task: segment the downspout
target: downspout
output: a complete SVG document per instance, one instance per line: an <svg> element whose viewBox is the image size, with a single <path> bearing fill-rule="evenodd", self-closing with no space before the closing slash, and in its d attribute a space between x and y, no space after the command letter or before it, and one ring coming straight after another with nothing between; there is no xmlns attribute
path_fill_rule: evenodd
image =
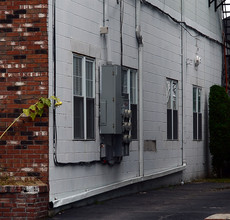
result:
<svg viewBox="0 0 230 220"><path fill-rule="evenodd" d="M103 0L103 27L105 27L105 0Z"/></svg>
<svg viewBox="0 0 230 220"><path fill-rule="evenodd" d="M56 0L53 0L53 95L56 96L56 62ZM57 140L56 135L56 108L53 108L53 157L55 165L57 165L57 154L56 143Z"/></svg>
<svg viewBox="0 0 230 220"><path fill-rule="evenodd" d="M124 10L123 5L124 7L123 3L124 5L124 0L120 0L120 64L122 69L123 67L123 35L122 37L123 33L123 15L124 11L122 10Z"/></svg>
<svg viewBox="0 0 230 220"><path fill-rule="evenodd" d="M181 92L182 112L181 129L181 152L182 166L184 162L184 44L183 29L182 24L183 26L183 6L183 0L181 0L181 32Z"/></svg>
<svg viewBox="0 0 230 220"><path fill-rule="evenodd" d="M140 177L143 177L144 175L144 151L143 132L143 68L142 60L143 54L143 43L142 39L140 22L141 4L141 0L136 0L135 22L136 28L136 35L138 46L138 60L139 80L139 173Z"/></svg>
<svg viewBox="0 0 230 220"><path fill-rule="evenodd" d="M110 34L109 25L109 0L103 0L103 27L107 28L108 31L106 35L105 33L106 49L107 56L106 57L107 64L111 64L112 63L111 52Z"/></svg>

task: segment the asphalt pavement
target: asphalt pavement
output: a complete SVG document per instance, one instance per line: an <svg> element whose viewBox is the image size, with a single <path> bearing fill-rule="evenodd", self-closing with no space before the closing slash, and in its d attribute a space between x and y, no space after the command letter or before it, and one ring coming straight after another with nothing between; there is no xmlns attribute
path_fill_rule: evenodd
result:
<svg viewBox="0 0 230 220"><path fill-rule="evenodd" d="M98 202L95 204L78 208L74 208L61 212L51 219L54 220L124 220L177 220L203 220L210 215L222 213L223 214L230 213L230 183L197 182L181 185L157 189L150 191L140 192L135 194L114 199L102 202Z"/></svg>

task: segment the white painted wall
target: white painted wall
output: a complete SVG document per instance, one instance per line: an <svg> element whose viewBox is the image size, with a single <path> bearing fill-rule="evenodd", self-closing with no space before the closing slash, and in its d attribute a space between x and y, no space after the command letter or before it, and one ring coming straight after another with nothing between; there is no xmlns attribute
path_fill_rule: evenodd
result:
<svg viewBox="0 0 230 220"><path fill-rule="evenodd" d="M219 44L204 37L187 27L187 31L163 13L142 3L141 10L141 24L143 39L143 79L144 127L144 140L156 140L156 151L144 151L144 172L146 176L170 169L179 168L186 160L187 166L183 176L187 180L205 175L205 141L193 141L192 130L192 85L202 86L202 107L205 111L205 101L208 97L209 87L214 84L220 84L221 80L222 59L221 48ZM99 70L102 64L106 63L105 39L100 34L100 27L103 23L103 0L56 0L57 52L57 95L63 102L63 106L57 109L58 149L58 162L71 162L99 160L100 153L99 146L100 142L98 125L99 109ZM108 185L121 183L139 177L138 141L133 141L130 148L130 155L123 158L121 164L111 167L98 164L90 166L69 166L61 167L55 166L53 162L52 125L52 111L50 117L50 171L49 175L50 183L50 201L61 201L72 196L78 196L78 199L92 195L92 191L98 189L102 191ZM96 141L73 141L73 107L72 98L73 52L96 58ZM190 0L183 3L183 21L203 33L221 42L221 34L220 21L218 16L219 12L214 12L213 7L209 8L207 0ZM124 8L123 41L124 54L123 59L123 65L132 68L138 68L138 47L135 35L135 0L125 0ZM167 126L166 107L166 78L178 79L179 87L179 141L168 141L166 131ZM120 64L120 38L119 13L120 5L114 0L106 0L109 4L109 34L111 42L111 59L113 64ZM181 17L181 0L175 0L148 0L153 4L179 21ZM53 81L52 54L52 4L54 0L49 0L49 20L50 94L52 94ZM202 60L201 64L195 69L193 61L197 51ZM183 66L181 62L181 48L183 44ZM180 80L183 72L184 83ZM184 89L182 98L182 84ZM192 62L186 65L186 61ZM203 114L203 126L205 115ZM183 42L181 37L182 28ZM184 104L182 109L182 99ZM184 140L182 141L182 131Z"/></svg>

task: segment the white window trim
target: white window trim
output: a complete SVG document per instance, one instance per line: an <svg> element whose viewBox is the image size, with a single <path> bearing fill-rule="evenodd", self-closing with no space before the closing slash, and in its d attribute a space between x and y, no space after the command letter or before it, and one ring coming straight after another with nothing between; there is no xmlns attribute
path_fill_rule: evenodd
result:
<svg viewBox="0 0 230 220"><path fill-rule="evenodd" d="M84 115L84 138L82 139L78 139L74 138L74 119L73 122L72 127L73 133L72 131L73 140L82 141L89 140L93 140L91 139L87 139L87 118L86 109L87 105L86 88L86 61L88 61L92 62L93 66L93 89L92 87L93 97L90 98L93 98L95 101L95 64L95 60L86 56L82 55L79 55L75 53L73 53L73 60L74 58L74 57L81 58L82 66L82 95L80 96L74 94L74 90L73 88L72 91L72 103L73 117L74 115L74 96L83 97ZM95 122L94 124L94 134L95 132ZM72 60L72 67L74 62ZM94 109L95 111L95 107L94 105ZM74 79L73 82L74 83ZM74 85L73 86L74 89ZM73 77L73 74L72 75ZM94 119L95 121L95 118Z"/></svg>
<svg viewBox="0 0 230 220"><path fill-rule="evenodd" d="M134 104L132 105L137 105L138 107L138 73L136 69L128 68L129 67L124 67L123 71L126 71L127 75L127 92L129 100L129 108L131 111L131 105ZM130 82L131 78L131 71L135 71L135 87L136 85L135 90L135 103L131 103L131 80ZM138 123L138 115L136 119L137 125ZM134 140L138 139L138 134L137 132L137 136ZM122 86L123 88L123 85Z"/></svg>
<svg viewBox="0 0 230 220"><path fill-rule="evenodd" d="M199 89L200 90L200 94L201 94L202 90L201 88L197 86L194 86L192 87L196 89L196 111L194 112L198 113L202 113L201 106L202 96L200 95L200 112L199 109L199 104L198 106L199 102L198 96L199 98L198 93Z"/></svg>
<svg viewBox="0 0 230 220"><path fill-rule="evenodd" d="M198 114L201 113L199 114L203 115L202 112L202 104L201 106L202 100L202 88L198 86L194 85L193 86L193 90L195 87L196 91L196 98L195 103L196 101L196 108L194 112L194 105L193 108L193 113L197 113L197 123L196 121L197 126L196 131L197 135L196 133L197 138L195 140L193 137L194 141L198 141L203 140L201 139L203 138L199 139L199 119ZM200 89L200 103L199 104L199 100L198 92ZM199 105L200 104L200 112L199 109ZM201 131L202 133L202 129L201 127ZM193 125L194 127L194 124Z"/></svg>
<svg viewBox="0 0 230 220"><path fill-rule="evenodd" d="M131 100L131 86L130 80L131 78L131 70L135 71L135 82L136 80L135 84L136 82L135 97L135 103L132 104L138 104L138 90L137 86L138 80L137 75L138 77L137 72L137 70L135 69L133 69L125 67L124 70L125 72L126 70L127 76L127 91L129 100ZM129 103L129 109L131 106L131 101Z"/></svg>
<svg viewBox="0 0 230 220"><path fill-rule="evenodd" d="M169 80L170 84L170 96L167 98L170 98L170 108L168 108L168 105L167 108L168 109L171 109L172 110L171 113L171 119L172 139L167 139L171 141L172 140L178 140L173 138L174 130L173 114L173 110L176 110L178 111L178 81L173 79L167 78L166 81L166 85L168 90L168 85L167 83ZM173 109L173 96L172 92L173 90L173 83L175 82L177 86L176 91L176 109ZM168 102L168 101L167 99L166 106ZM177 122L177 127L178 125L178 120ZM168 91L166 91L167 93L168 96Z"/></svg>

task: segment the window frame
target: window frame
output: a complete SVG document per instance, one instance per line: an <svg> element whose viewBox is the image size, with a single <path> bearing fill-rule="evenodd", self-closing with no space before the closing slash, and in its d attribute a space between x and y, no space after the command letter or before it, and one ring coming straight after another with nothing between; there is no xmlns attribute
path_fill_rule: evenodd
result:
<svg viewBox="0 0 230 220"><path fill-rule="evenodd" d="M125 67L123 67L122 72L122 93L124 94L128 94L129 102L129 109L131 110L136 109L136 111L134 112L133 110L131 120L132 126L131 135L133 140L137 140L138 138L138 72L136 69ZM131 84L132 84L131 81L132 80L131 75L134 74L135 74L134 78L135 78L133 82L134 82L135 85L132 89ZM126 82L127 84L125 88L124 86L124 72L125 73L127 74ZM135 91L133 96L134 98L131 97L132 90L134 90ZM126 90L124 93L124 87L125 89ZM135 115L133 114L135 113Z"/></svg>
<svg viewBox="0 0 230 220"><path fill-rule="evenodd" d="M202 139L202 110L201 106L202 98L202 88L198 86L194 85L193 86L193 90L192 94L193 106L193 140L196 141L201 141ZM196 96L194 100L194 88L195 90Z"/></svg>
<svg viewBox="0 0 230 220"><path fill-rule="evenodd" d="M72 95L73 99L73 140L82 141L90 141L95 140L95 95L96 97L95 90L95 82L96 84L95 77L96 73L95 64L95 59L88 56L73 53L73 83L73 91ZM83 133L82 137L77 137L76 127L75 126L76 121L75 112L76 114L75 107L75 98L82 98L83 100L83 129L84 130L79 133L83 132ZM75 80L75 75L76 77L77 73L74 66L75 62L74 59L81 59L81 88L80 94L76 94L74 93L78 90L75 84L78 80ZM88 92L87 93L88 86L87 88L87 83L89 83L89 79L87 82L87 62L92 63L91 72L92 79L90 79L91 83L92 83L91 87L90 92ZM89 99L93 100L93 112L90 114L93 114L93 118L91 120L88 117L88 110L87 106L88 102ZM87 123L88 125L90 120L90 122L93 124L92 129L91 137L88 137ZM90 96L88 97L88 93L90 93Z"/></svg>
<svg viewBox="0 0 230 220"><path fill-rule="evenodd" d="M174 140L178 140L178 99L178 81L173 79L167 78L166 79L166 93L167 117L167 140L171 140L170 141ZM175 100L174 102L174 97L172 93L174 84L175 85L176 85Z"/></svg>

